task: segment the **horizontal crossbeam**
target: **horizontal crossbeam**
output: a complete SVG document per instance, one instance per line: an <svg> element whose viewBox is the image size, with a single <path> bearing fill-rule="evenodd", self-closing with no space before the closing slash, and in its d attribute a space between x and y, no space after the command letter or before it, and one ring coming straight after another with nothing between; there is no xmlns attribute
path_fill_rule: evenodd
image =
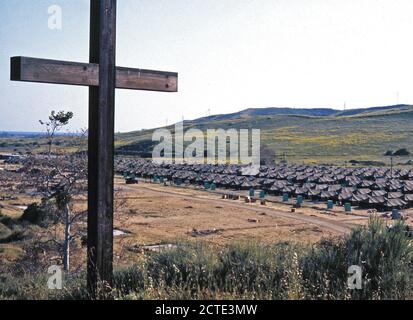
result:
<svg viewBox="0 0 413 320"><path fill-rule="evenodd" d="M48 83L87 86L99 86L99 67L97 64L62 61L24 57L11 57L11 81L18 81ZM141 90L171 92L177 92L178 78L178 74L173 72L158 71L130 68L116 67L116 88L123 89Z"/></svg>

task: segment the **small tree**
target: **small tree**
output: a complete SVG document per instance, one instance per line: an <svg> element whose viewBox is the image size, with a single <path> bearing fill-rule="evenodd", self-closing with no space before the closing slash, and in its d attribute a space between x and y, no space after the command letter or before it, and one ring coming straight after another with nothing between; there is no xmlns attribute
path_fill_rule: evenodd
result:
<svg viewBox="0 0 413 320"><path fill-rule="evenodd" d="M74 238L72 231L73 224L86 214L86 211L75 213L73 209L73 199L86 191L87 167L87 161L86 152L84 152L86 132L85 130L75 138L79 150L73 153L55 152L52 149L57 132L63 129L73 117L73 113L61 111L58 112L52 111L47 121L38 121L46 128L47 152L45 156L31 155L25 166L25 172L29 173L28 178L40 193L42 197L42 206L47 208L49 216L52 215L51 221L56 224L61 223L64 227L64 234L63 241L59 241L57 234L51 240L56 243L61 254L65 271L69 271L70 265L70 245Z"/></svg>
<svg viewBox="0 0 413 320"><path fill-rule="evenodd" d="M73 117L73 112L68 112L60 111L56 113L55 111L52 111L49 117L49 121L47 121L39 120L40 124L46 127L46 133L48 148L48 155L50 156L52 148L52 144L53 144L56 133L60 131L64 126L66 126Z"/></svg>

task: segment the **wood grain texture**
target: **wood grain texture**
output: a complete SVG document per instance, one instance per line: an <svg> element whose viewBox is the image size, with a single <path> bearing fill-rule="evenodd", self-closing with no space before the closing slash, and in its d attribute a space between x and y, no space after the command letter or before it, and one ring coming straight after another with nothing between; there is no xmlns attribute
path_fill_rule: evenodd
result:
<svg viewBox="0 0 413 320"><path fill-rule="evenodd" d="M66 61L53 60L19 56L11 58L10 77L12 81L18 81L61 84L87 86L99 86L99 64L95 63L81 63ZM133 68L116 67L116 89L125 89L170 92L177 92L178 80L178 74L173 72L149 70Z"/></svg>
<svg viewBox="0 0 413 320"><path fill-rule="evenodd" d="M88 151L88 236L87 279L88 289L92 298L98 298L96 293L106 294L112 286L113 280L113 215L114 139L115 95L115 88L168 92L177 92L178 80L178 73L140 69L116 67L116 0L90 0L90 34L89 63L82 63L24 57L11 57L10 77L12 81L21 81L85 86L89 86L89 128ZM103 292L98 286L104 284Z"/></svg>
<svg viewBox="0 0 413 320"><path fill-rule="evenodd" d="M114 192L114 125L115 109L116 55L116 0L91 0L90 63L99 64L99 86L90 86L89 93L89 128L88 151L89 155L88 168L88 285L89 291L95 298L97 292L104 297L108 288L112 287L113 275L113 214ZM103 280L103 287L99 286Z"/></svg>

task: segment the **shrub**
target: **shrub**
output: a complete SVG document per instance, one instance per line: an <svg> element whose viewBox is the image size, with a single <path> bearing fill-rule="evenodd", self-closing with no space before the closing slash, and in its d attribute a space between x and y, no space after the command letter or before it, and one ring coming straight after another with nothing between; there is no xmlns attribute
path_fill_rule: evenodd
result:
<svg viewBox="0 0 413 320"><path fill-rule="evenodd" d="M2 223L0 221L0 242L4 239L10 236L11 232L11 230L6 226Z"/></svg>
<svg viewBox="0 0 413 320"><path fill-rule="evenodd" d="M11 231L6 235L2 237L0 237L0 244L4 243L8 243L12 242L19 241L23 240L25 237L24 232L19 228L14 229L16 230Z"/></svg>
<svg viewBox="0 0 413 320"><path fill-rule="evenodd" d="M401 149L400 149L396 151L395 151L393 155L396 156L409 156L410 154L410 153L407 149L403 148Z"/></svg>
<svg viewBox="0 0 413 320"><path fill-rule="evenodd" d="M242 296L246 294L256 297L265 298L281 298L286 295L287 289L285 285L285 281L287 266L292 264L291 263L295 248L290 245L281 244L273 246L267 246L256 243L242 243L228 248L220 252L218 266L215 272L215 275L221 290L229 292L237 296Z"/></svg>
<svg viewBox="0 0 413 320"><path fill-rule="evenodd" d="M202 290L207 289L214 291L216 287L214 277L214 272L217 258L215 253L208 247L204 244L193 244L185 243L180 245L176 248L171 250L153 254L147 263L147 271L148 275L154 282L155 286L163 285L170 287L178 287L184 290L195 293Z"/></svg>
<svg viewBox="0 0 413 320"><path fill-rule="evenodd" d="M0 223L9 228L13 228L13 227L16 223L16 221L12 218L8 216L2 215L0 215Z"/></svg>
<svg viewBox="0 0 413 320"><path fill-rule="evenodd" d="M404 299L412 295L413 286L413 249L411 240L407 237L406 230L406 226L404 222L397 222L390 228L386 227L383 221L376 218L371 218L369 222L368 228L359 228L353 231L350 236L346 239L345 248L348 253L348 265L361 265L363 273L363 289L360 291L354 291L354 298L367 299L379 298L386 299Z"/></svg>
<svg viewBox="0 0 413 320"><path fill-rule="evenodd" d="M113 296L118 299L317 299L413 299L413 257L412 240L407 237L405 222L398 222L389 228L378 218L372 217L366 227L359 227L346 236L340 238L324 240L311 246L305 246L288 243L269 245L251 242L235 244L219 250L205 244L182 243L175 248L156 253L150 253L144 256L141 263L114 271ZM41 276L0 279L0 296L15 298L38 298L83 299L89 298L85 288L85 275L74 275L66 280L66 289L58 293L45 293ZM352 265L359 265L362 269L362 290L347 289L348 268Z"/></svg>
<svg viewBox="0 0 413 320"><path fill-rule="evenodd" d="M42 211L37 203L32 203L34 204L30 204L24 211L21 217L20 218L21 221L26 221L30 223L36 224L40 223L44 214L44 212Z"/></svg>
<svg viewBox="0 0 413 320"><path fill-rule="evenodd" d="M40 205L36 203L30 204L24 211L22 215L19 220L22 222L27 222L38 225L46 228L49 224L53 223L53 219L56 215L54 213L55 208L51 203L43 201Z"/></svg>
<svg viewBox="0 0 413 320"><path fill-rule="evenodd" d="M346 298L347 270L345 242L342 238L338 240L324 240L312 247L301 259L301 265L303 272L303 284L308 296L314 299L342 299Z"/></svg>
<svg viewBox="0 0 413 320"><path fill-rule="evenodd" d="M145 281L144 272L141 267L135 265L128 267L117 270L114 273L114 286L120 295L127 295L133 292L139 291L140 289L145 288Z"/></svg>

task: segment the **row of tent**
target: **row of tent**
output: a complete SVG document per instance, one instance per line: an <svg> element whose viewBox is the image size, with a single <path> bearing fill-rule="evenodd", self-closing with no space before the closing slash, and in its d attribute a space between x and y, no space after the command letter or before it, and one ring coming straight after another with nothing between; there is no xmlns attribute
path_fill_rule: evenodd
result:
<svg viewBox="0 0 413 320"><path fill-rule="evenodd" d="M400 209L413 206L413 170L381 168L345 168L324 166L290 165L283 165L275 167L261 166L255 174L243 175L242 165L172 164L168 163L162 164L157 164L150 161L138 159L120 158L115 161L117 173L121 174L147 178L156 177L162 177L174 182L193 185L214 184L218 187L242 190L257 189L265 191L269 194L278 195L301 196L305 198L317 201L333 200L342 203L348 202L356 206L381 210Z"/></svg>

